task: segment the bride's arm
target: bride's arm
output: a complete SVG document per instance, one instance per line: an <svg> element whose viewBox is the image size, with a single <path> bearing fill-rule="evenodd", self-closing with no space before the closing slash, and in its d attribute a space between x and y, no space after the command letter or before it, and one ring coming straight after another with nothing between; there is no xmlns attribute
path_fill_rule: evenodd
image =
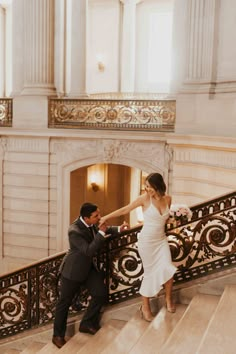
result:
<svg viewBox="0 0 236 354"><path fill-rule="evenodd" d="M100 223L101 224L105 222L109 219L115 217L116 217L127 214L134 209L140 206L143 206L145 198L145 195L142 195L140 196L132 202L127 205L112 212L106 215L101 218Z"/></svg>

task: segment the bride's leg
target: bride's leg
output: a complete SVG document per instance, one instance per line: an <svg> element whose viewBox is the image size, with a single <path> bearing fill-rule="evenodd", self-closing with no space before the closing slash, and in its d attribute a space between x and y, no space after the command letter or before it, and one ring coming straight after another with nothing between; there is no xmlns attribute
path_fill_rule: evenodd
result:
<svg viewBox="0 0 236 354"><path fill-rule="evenodd" d="M142 305L140 309L141 315L146 321L151 321L153 320L153 316L151 311L149 297L142 296Z"/></svg>
<svg viewBox="0 0 236 354"><path fill-rule="evenodd" d="M168 311L174 313L176 309L175 306L172 301L172 293L173 281L173 277L167 281L164 285L166 296L165 294L166 299L166 303L167 309Z"/></svg>

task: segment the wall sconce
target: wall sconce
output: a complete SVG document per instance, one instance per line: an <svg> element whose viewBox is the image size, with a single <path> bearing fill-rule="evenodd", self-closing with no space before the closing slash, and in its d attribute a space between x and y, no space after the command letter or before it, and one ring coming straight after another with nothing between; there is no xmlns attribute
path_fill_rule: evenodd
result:
<svg viewBox="0 0 236 354"><path fill-rule="evenodd" d="M99 190L99 185L95 182L91 182L91 186L93 191L96 192Z"/></svg>
<svg viewBox="0 0 236 354"><path fill-rule="evenodd" d="M102 189L103 189L103 170L100 165L93 165L89 167L88 166L87 179L88 177L87 183L89 189L95 192L97 192Z"/></svg>
<svg viewBox="0 0 236 354"><path fill-rule="evenodd" d="M106 58L105 60L104 54L100 53L96 55L96 57L97 67L99 72L104 72L105 68Z"/></svg>
<svg viewBox="0 0 236 354"><path fill-rule="evenodd" d="M98 64L98 69L101 73L102 72L105 70L105 66L103 62L99 61Z"/></svg>

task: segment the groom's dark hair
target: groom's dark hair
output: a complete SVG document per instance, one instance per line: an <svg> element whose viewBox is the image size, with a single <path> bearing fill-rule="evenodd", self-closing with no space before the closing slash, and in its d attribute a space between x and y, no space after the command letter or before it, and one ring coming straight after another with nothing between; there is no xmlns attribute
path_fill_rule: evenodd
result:
<svg viewBox="0 0 236 354"><path fill-rule="evenodd" d="M80 215L84 220L84 217L90 217L92 213L96 211L98 209L97 205L87 202L88 203L85 203L81 206L80 211Z"/></svg>

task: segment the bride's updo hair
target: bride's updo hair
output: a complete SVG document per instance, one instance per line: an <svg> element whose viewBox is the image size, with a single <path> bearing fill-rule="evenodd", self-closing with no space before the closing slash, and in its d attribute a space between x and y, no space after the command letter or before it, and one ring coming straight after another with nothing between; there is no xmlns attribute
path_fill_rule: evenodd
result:
<svg viewBox="0 0 236 354"><path fill-rule="evenodd" d="M146 181L148 181L151 187L162 196L164 196L166 191L166 185L161 174L157 173L151 173L146 177Z"/></svg>

